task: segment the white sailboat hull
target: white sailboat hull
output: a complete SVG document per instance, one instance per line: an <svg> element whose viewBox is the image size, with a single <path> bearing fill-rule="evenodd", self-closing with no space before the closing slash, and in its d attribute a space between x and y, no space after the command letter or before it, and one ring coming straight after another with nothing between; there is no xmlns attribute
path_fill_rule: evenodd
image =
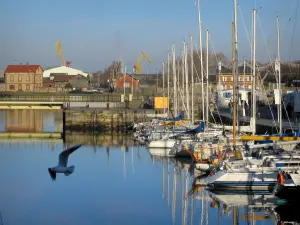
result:
<svg viewBox="0 0 300 225"><path fill-rule="evenodd" d="M165 148L169 149L173 148L173 147L176 142L176 140L172 139L169 139L165 140L155 140L150 142L148 147L151 148Z"/></svg>
<svg viewBox="0 0 300 225"><path fill-rule="evenodd" d="M269 190L271 191L277 182L277 172L230 172L220 171L212 176L208 176L205 180L206 184L210 187L214 189L237 189L258 190Z"/></svg>
<svg viewBox="0 0 300 225"><path fill-rule="evenodd" d="M170 155L170 150L172 149L168 148L150 148L148 149L151 155L153 156L168 157L172 157L175 155Z"/></svg>

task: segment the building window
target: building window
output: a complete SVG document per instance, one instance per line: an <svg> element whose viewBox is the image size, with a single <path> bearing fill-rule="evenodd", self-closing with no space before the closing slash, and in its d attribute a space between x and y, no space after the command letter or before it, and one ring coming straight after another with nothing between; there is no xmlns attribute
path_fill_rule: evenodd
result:
<svg viewBox="0 0 300 225"><path fill-rule="evenodd" d="M30 82L30 76L28 74L26 80L28 82Z"/></svg>
<svg viewBox="0 0 300 225"><path fill-rule="evenodd" d="M129 88L130 87L130 83L126 82L125 85L126 88Z"/></svg>
<svg viewBox="0 0 300 225"><path fill-rule="evenodd" d="M10 85L9 88L9 90L15 90L15 85Z"/></svg>
<svg viewBox="0 0 300 225"><path fill-rule="evenodd" d="M14 80L14 75L10 75L10 81L13 82Z"/></svg>
<svg viewBox="0 0 300 225"><path fill-rule="evenodd" d="M18 81L21 82L22 80L22 76L20 75L18 75Z"/></svg>
<svg viewBox="0 0 300 225"><path fill-rule="evenodd" d="M227 81L226 80L226 78L224 77L222 77L223 82Z"/></svg>
<svg viewBox="0 0 300 225"><path fill-rule="evenodd" d="M28 84L26 84L26 90L29 91L30 91L30 85Z"/></svg>

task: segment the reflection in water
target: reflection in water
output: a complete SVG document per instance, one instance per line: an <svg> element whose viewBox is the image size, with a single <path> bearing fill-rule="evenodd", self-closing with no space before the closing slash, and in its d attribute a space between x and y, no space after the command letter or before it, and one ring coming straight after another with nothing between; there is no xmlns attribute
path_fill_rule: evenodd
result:
<svg viewBox="0 0 300 225"><path fill-rule="evenodd" d="M202 185L198 185L196 179L202 179L204 175L199 176L191 170L191 162L185 160L157 157L159 156L152 156L152 160L155 164L161 160L162 166L162 196L165 196L165 183L173 179L172 204L171 215L173 224L180 224L184 225L191 224L198 224L202 225L215 224L241 224L245 222L248 224L255 224L256 221L263 221L264 224L298 224L300 221L300 213L299 215L300 206L288 204L272 195L262 195L258 193L240 192L236 193L220 192L217 193L206 190ZM170 166L174 166L173 175L163 168L169 168ZM167 184L167 206L169 203L169 188ZM181 223L177 223L179 214L181 218ZM189 177L193 181L191 186L189 186L190 181ZM181 213L178 212L178 208L181 209ZM180 187L178 188L178 177ZM195 207L201 210L194 210Z"/></svg>
<svg viewBox="0 0 300 225"><path fill-rule="evenodd" d="M62 139L2 139L0 145L0 175L1 179L0 204L0 210L5 220L5 224L15 225L20 224L84 224L88 220L90 224L167 224L181 225L232 224L249 224L262 219L264 224L275 224L281 221L299 221L298 208L280 204L277 200L272 203L270 196L254 195L250 196L243 193L236 193L232 195L208 192L201 184L201 179L204 175L194 171L191 160L185 159L164 158L157 156L152 156L146 148L135 145L131 136L124 136L116 134L101 134L77 132L67 132L64 144ZM76 144L82 144L81 150L71 156L72 164L76 165L76 172L66 179L58 179L55 183L50 179L48 172L56 175L56 171L47 171L44 165L52 165L61 149ZM51 127L50 124L59 122L59 112L50 111L43 114L43 131L57 128L57 124ZM0 114L0 124L5 124L1 118L7 118L3 110ZM71 168L65 163L64 168ZM14 159L13 163L7 159ZM60 220L65 217L65 221Z"/></svg>
<svg viewBox="0 0 300 225"><path fill-rule="evenodd" d="M99 146L109 147L113 147L126 146L127 148L130 146L134 146L135 144L133 140L131 135L127 135L116 133L106 134L87 132L75 132L67 131L65 141L67 145L81 144L84 145L90 145L94 147Z"/></svg>
<svg viewBox="0 0 300 225"><path fill-rule="evenodd" d="M5 130L7 132L32 132L39 133L43 132L43 118L42 114L44 112L40 110L26 110L20 109L18 110L7 110L5 114L5 119L6 123Z"/></svg>
<svg viewBox="0 0 300 225"><path fill-rule="evenodd" d="M27 133L32 133L53 132L62 132L62 110L49 110L27 109L12 109L10 110L1 110L0 113L0 131L3 132Z"/></svg>
<svg viewBox="0 0 300 225"><path fill-rule="evenodd" d="M74 165L70 166L67 166L69 156L76 150L82 146L80 145L76 145L66 149L59 154L59 161L57 166L56 167L48 168L48 171L52 179L52 180L56 180L56 173L63 173L67 176L68 176L74 172L75 167Z"/></svg>

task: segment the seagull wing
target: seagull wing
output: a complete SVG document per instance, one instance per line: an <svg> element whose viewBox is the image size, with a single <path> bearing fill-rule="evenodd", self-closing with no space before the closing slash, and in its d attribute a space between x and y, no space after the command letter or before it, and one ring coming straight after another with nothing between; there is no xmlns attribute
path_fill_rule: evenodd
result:
<svg viewBox="0 0 300 225"><path fill-rule="evenodd" d="M63 167L67 167L67 164L69 155L80 147L82 146L80 145L75 145L67 149L60 153L59 157L59 161L58 166Z"/></svg>

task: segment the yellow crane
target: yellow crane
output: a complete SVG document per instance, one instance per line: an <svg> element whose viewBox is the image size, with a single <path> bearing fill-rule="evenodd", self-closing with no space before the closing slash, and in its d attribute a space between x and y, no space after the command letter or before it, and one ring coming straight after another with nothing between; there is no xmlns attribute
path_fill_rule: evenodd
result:
<svg viewBox="0 0 300 225"><path fill-rule="evenodd" d="M71 61L65 61L62 49L60 39L58 42L57 40L56 47L56 54L60 56L61 60L62 67L63 66L65 66L70 67L71 63Z"/></svg>
<svg viewBox="0 0 300 225"><path fill-rule="evenodd" d="M134 66L135 75L136 74L141 74L142 72L145 61L146 60L148 60L151 65L152 63L152 62L150 58L146 53L142 52L138 58Z"/></svg>

